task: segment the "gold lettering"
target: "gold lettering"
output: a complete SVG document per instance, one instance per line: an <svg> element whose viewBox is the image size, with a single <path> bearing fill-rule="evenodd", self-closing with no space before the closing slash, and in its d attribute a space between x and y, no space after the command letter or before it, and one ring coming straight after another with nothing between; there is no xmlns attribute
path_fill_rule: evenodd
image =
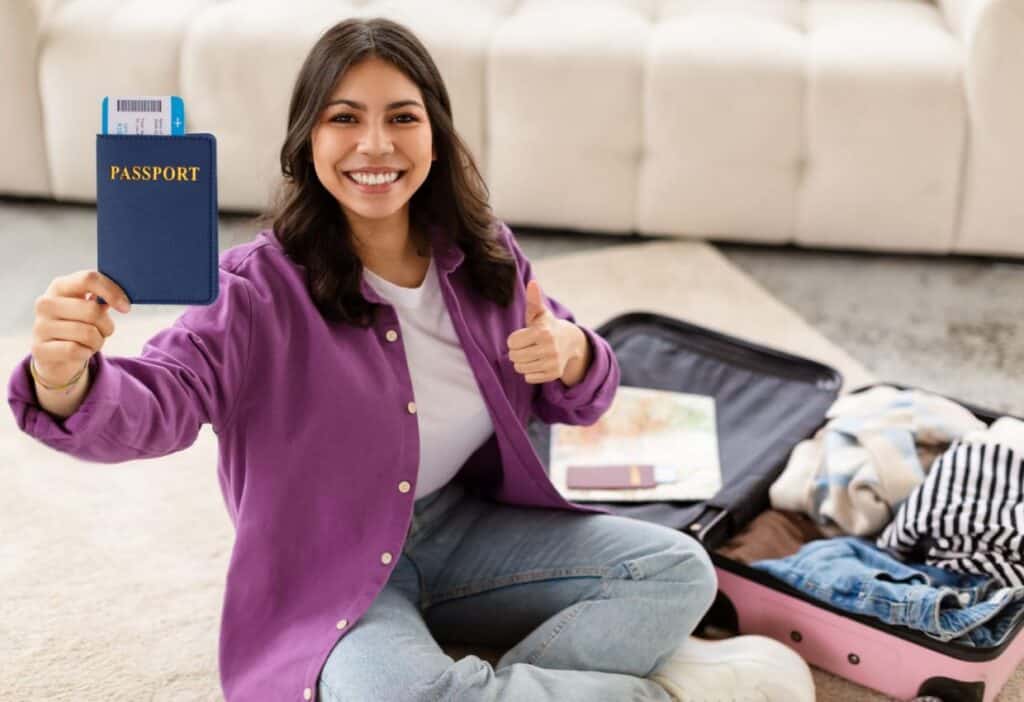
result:
<svg viewBox="0 0 1024 702"><path fill-rule="evenodd" d="M109 165L109 180L148 181L164 180L169 181L190 181L194 182L198 180L199 166L169 166L149 165L145 166L135 165L130 166L122 165Z"/></svg>

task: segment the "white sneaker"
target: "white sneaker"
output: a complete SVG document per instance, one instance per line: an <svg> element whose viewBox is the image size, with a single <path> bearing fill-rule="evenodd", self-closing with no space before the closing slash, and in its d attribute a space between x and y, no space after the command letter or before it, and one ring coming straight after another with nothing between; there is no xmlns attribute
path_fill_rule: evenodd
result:
<svg viewBox="0 0 1024 702"><path fill-rule="evenodd" d="M815 702L814 682L809 667L800 655L785 645L765 636L746 635L715 641L690 637L663 662L656 667L647 677L661 685L680 702Z"/></svg>

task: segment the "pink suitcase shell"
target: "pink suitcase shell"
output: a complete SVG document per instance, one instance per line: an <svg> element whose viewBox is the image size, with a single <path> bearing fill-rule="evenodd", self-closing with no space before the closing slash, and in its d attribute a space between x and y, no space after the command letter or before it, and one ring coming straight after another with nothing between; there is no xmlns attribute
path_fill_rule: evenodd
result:
<svg viewBox="0 0 1024 702"><path fill-rule="evenodd" d="M802 655L807 662L863 686L901 700L910 700L919 696L935 697L945 702L992 702L1024 657L1024 636L1009 637L1008 644L995 651L979 651L935 643L935 648L893 635L891 627L881 628L859 621L820 602L782 591L784 584L773 587L754 579L774 579L744 565L713 555L719 580L719 597L714 607L716 622L741 633L765 635L784 643Z"/></svg>

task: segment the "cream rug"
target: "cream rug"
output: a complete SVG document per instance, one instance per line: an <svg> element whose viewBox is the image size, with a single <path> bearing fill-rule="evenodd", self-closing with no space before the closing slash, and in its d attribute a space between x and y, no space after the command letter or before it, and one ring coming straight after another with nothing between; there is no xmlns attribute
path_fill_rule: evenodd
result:
<svg viewBox="0 0 1024 702"><path fill-rule="evenodd" d="M224 581L233 535L216 480L216 437L207 425L191 448L159 459L118 464L91 464L58 453L22 434L9 411L0 412L0 499L0 661L0 688L3 699L90 701L220 701L217 667L218 628ZM700 242L653 242L534 261L535 272L545 291L571 308L580 323L593 327L625 311L658 311L831 364L843 371L849 388L872 380L869 372L771 296L709 246ZM117 330L103 349L109 355L136 355L147 338L172 323L184 307L136 309L128 317L113 313ZM887 699L817 670L818 700L881 700ZM29 351L31 340L28 335L0 339L0 366L5 382L18 361ZM1004 702L1024 697L1024 674L1019 670L998 699ZM502 652L473 650L494 663ZM449 647L454 656L469 649Z"/></svg>

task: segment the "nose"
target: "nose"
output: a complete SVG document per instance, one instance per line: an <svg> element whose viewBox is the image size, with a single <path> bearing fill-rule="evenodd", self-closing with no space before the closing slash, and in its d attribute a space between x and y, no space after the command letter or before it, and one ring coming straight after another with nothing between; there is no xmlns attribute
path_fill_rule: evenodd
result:
<svg viewBox="0 0 1024 702"><path fill-rule="evenodd" d="M386 154L391 153L393 147L385 129L381 126L376 124L370 124L363 136L360 140L357 149L359 153L368 154Z"/></svg>

